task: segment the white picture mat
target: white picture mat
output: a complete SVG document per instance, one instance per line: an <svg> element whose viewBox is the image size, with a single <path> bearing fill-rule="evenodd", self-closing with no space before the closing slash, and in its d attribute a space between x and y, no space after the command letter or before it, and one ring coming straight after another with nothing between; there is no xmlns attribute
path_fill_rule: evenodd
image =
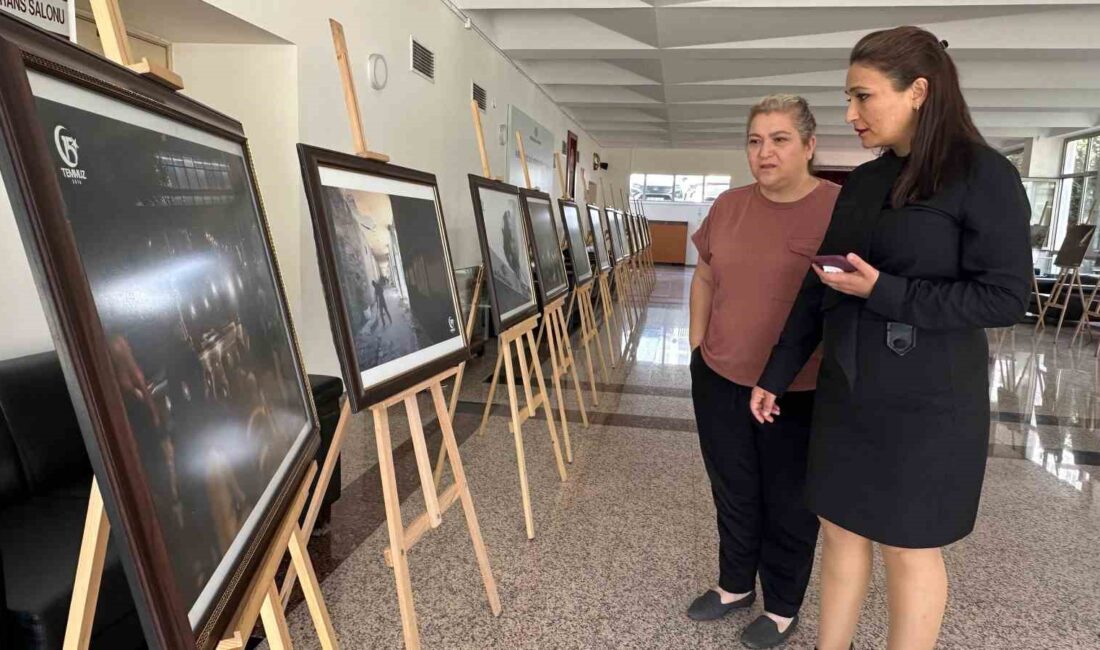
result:
<svg viewBox="0 0 1100 650"><path fill-rule="evenodd" d="M244 151L241 145L111 98L30 70L28 75L34 96L64 105L222 151L244 159ZM246 549L244 544L254 537L261 520L279 491L289 472L292 463L298 456L308 437L299 435L258 500L197 599L188 609L189 624L195 629L224 588L230 573ZM258 212L250 184L248 191L253 201L254 209Z"/></svg>
<svg viewBox="0 0 1100 650"><path fill-rule="evenodd" d="M584 231L580 217L579 208L574 205L566 204L561 207L566 224L575 223L577 230L577 237L582 245L579 250L575 250L574 241L570 236L568 224L565 229L566 240L571 252L573 262L575 279L578 284L586 282L592 276L593 272L586 248L583 246L584 238ZM578 273L578 259L583 266L584 273Z"/></svg>
<svg viewBox="0 0 1100 650"><path fill-rule="evenodd" d="M519 212L522 208L519 203L519 196L494 190L490 188L478 187L479 199L482 208L483 222L486 214L496 214L501 199L508 201L514 201L513 213L516 220L516 230L521 241L518 252L521 258L521 269L517 270L527 282L528 290L528 300L521 305L500 314L498 319L502 322L516 314L528 310L537 303L534 288L526 231ZM487 239L492 240L490 233L490 225L495 229L499 224L494 216L494 224L484 223ZM487 264L492 264L491 260L486 260ZM487 197L493 198L486 202ZM489 279L495 282L495 277Z"/></svg>
<svg viewBox="0 0 1100 650"><path fill-rule="evenodd" d="M568 288L568 278L561 250L561 242L559 238L554 246L557 253L556 260L561 274L562 282L556 286L550 287L546 287L544 291L546 295L551 295L561 290ZM528 202L529 206L537 204L545 207L549 215L550 224L557 239L560 236L555 221L555 216L552 204L549 200L533 197L524 197Z"/></svg>
<svg viewBox="0 0 1100 650"><path fill-rule="evenodd" d="M444 228L434 189L430 186L372 175L362 172L319 166L319 179L324 186L428 200L435 205L438 226L442 235ZM370 388L451 353L460 350L465 346L464 332L460 326L456 336L423 349L365 370L359 372L363 387ZM452 282L452 303L457 323L462 321ZM443 246L447 269L453 269L447 247Z"/></svg>
<svg viewBox="0 0 1100 650"><path fill-rule="evenodd" d="M589 208L589 212L593 244L596 251L597 262L602 272L608 271L612 266L611 254L607 249L607 244L604 234L603 211L597 207Z"/></svg>

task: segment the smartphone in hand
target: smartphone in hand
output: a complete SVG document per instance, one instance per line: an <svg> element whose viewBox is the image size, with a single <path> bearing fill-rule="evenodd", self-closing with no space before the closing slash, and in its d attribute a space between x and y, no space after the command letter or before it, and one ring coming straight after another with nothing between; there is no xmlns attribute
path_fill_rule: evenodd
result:
<svg viewBox="0 0 1100 650"><path fill-rule="evenodd" d="M853 272L857 269L842 255L820 255L812 258L813 264L822 267L825 273Z"/></svg>

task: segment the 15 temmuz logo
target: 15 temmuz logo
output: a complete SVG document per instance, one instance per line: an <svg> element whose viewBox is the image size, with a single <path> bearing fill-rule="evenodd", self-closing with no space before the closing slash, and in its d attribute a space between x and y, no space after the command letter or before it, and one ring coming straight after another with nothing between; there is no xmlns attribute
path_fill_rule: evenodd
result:
<svg viewBox="0 0 1100 650"><path fill-rule="evenodd" d="M58 154L65 166L59 168L62 176L72 181L73 184L79 185L87 178L84 170L77 167L79 159L79 145L74 137L67 134L67 128L63 125L57 125L54 130L54 143Z"/></svg>

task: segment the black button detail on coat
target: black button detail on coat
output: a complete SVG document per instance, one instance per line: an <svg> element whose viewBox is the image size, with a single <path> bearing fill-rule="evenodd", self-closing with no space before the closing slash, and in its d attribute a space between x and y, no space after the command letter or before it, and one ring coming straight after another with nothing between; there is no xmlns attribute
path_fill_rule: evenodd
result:
<svg viewBox="0 0 1100 650"><path fill-rule="evenodd" d="M886 339L887 347L900 356L903 356L916 347L916 328L908 324L896 322L888 322L886 330Z"/></svg>

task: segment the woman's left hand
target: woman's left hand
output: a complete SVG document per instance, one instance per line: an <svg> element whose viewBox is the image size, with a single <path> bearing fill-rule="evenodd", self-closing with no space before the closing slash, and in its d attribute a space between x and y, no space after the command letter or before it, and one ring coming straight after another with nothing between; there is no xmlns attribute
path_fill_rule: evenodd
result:
<svg viewBox="0 0 1100 650"><path fill-rule="evenodd" d="M833 289L842 293L862 298L868 298L879 277L879 271L853 253L849 253L846 258L857 269L852 272L840 272L828 273L816 264L813 267L818 276L824 284Z"/></svg>

